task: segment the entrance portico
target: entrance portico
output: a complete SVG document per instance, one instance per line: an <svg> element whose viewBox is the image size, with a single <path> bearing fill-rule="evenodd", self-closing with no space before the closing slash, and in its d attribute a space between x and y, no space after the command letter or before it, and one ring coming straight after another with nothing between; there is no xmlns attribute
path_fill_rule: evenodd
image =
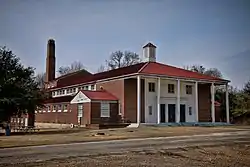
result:
<svg viewBox="0 0 250 167"><path fill-rule="evenodd" d="M152 123L157 124L167 122L197 122L202 121L201 117L205 114L208 121L215 122L215 101L214 97L215 91L215 85L219 85L226 84L226 113L227 123L229 123L229 113L228 88L227 83L210 82L206 81L194 80L181 79L177 78L157 77L138 75L137 78L137 123L141 123L141 112L144 112L143 116L145 117L145 123ZM144 92L145 94L144 99L141 99L141 79L144 79ZM145 103L144 111L142 111L141 106L141 101L145 99ZM208 91L200 88L207 87ZM209 96L211 96L211 103L210 100Z"/></svg>

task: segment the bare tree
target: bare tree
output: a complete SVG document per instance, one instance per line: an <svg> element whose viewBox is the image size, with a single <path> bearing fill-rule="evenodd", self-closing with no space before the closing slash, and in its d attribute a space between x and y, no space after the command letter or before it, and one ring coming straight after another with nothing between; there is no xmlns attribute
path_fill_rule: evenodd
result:
<svg viewBox="0 0 250 167"><path fill-rule="evenodd" d="M107 66L108 69L110 70L114 69L128 66L136 64L140 62L140 60L139 55L133 52L127 51L124 52L120 51L115 51L117 52L113 52L110 56L109 60L106 60Z"/></svg>
<svg viewBox="0 0 250 167"><path fill-rule="evenodd" d="M61 76L69 73L75 72L86 68L84 66L81 62L76 61L70 64L72 65L69 66L61 66L58 71Z"/></svg>
<svg viewBox="0 0 250 167"><path fill-rule="evenodd" d="M106 69L104 65L101 65L98 69L97 71L98 73L106 71Z"/></svg>
<svg viewBox="0 0 250 167"><path fill-rule="evenodd" d="M223 77L221 71L220 71L216 68L212 68L206 69L204 66L200 65L194 65L190 66L184 66L183 68L187 70L194 71L192 72L197 72L203 74L215 77L221 78Z"/></svg>
<svg viewBox="0 0 250 167"><path fill-rule="evenodd" d="M211 68L207 70L204 72L204 74L215 77L220 78L222 78L222 73L216 68Z"/></svg>
<svg viewBox="0 0 250 167"><path fill-rule="evenodd" d="M36 82L38 83L38 87L41 89L44 89L45 87L45 83L46 73L38 73L35 78Z"/></svg>

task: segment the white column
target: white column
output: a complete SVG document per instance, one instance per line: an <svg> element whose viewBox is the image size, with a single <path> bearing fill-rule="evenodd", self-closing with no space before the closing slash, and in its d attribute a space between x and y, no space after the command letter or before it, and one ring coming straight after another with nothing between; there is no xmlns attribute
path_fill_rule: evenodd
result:
<svg viewBox="0 0 250 167"><path fill-rule="evenodd" d="M198 82L195 82L195 106L196 118L196 122L199 122L199 108L198 105L199 107L198 102Z"/></svg>
<svg viewBox="0 0 250 167"><path fill-rule="evenodd" d="M176 121L177 123L180 122L180 81L178 78L177 83L177 96L176 111Z"/></svg>
<svg viewBox="0 0 250 167"><path fill-rule="evenodd" d="M229 110L229 99L228 88L228 84L226 84L226 119L227 123L230 123L230 119Z"/></svg>
<svg viewBox="0 0 250 167"><path fill-rule="evenodd" d="M215 103L214 105L215 101L215 94L214 83L212 83L211 86L211 112L212 122L215 122Z"/></svg>
<svg viewBox="0 0 250 167"><path fill-rule="evenodd" d="M137 77L137 122L139 125L140 121L140 117L141 103L141 81L140 83L141 79L139 75Z"/></svg>
<svg viewBox="0 0 250 167"><path fill-rule="evenodd" d="M157 82L158 80L157 89L157 122L159 125L160 121L160 78L158 78Z"/></svg>

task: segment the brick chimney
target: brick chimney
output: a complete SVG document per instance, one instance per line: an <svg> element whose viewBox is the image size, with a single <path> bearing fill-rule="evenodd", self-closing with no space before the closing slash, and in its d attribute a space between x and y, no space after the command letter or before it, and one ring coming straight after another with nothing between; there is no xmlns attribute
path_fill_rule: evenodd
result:
<svg viewBox="0 0 250 167"><path fill-rule="evenodd" d="M156 62L156 46L151 43L149 43L144 46L143 47L143 61L146 62Z"/></svg>
<svg viewBox="0 0 250 167"><path fill-rule="evenodd" d="M55 78L55 41L53 39L49 39L47 45L47 50L46 65L46 82L49 82L54 80Z"/></svg>

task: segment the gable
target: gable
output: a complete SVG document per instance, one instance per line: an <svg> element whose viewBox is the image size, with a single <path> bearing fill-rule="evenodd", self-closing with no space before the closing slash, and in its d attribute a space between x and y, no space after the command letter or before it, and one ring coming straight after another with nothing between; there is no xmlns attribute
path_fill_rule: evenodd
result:
<svg viewBox="0 0 250 167"><path fill-rule="evenodd" d="M81 103L86 103L91 101L92 100L88 98L85 94L80 91L80 93L79 91L75 97L74 97L70 103L72 104Z"/></svg>

